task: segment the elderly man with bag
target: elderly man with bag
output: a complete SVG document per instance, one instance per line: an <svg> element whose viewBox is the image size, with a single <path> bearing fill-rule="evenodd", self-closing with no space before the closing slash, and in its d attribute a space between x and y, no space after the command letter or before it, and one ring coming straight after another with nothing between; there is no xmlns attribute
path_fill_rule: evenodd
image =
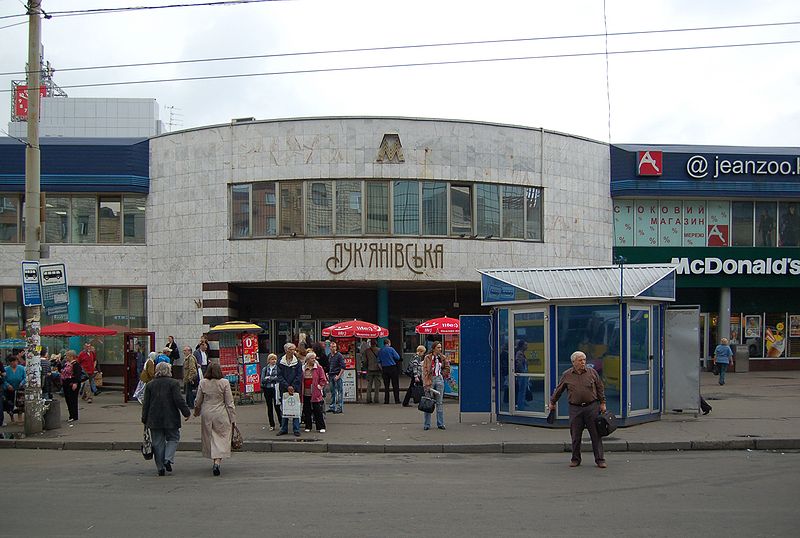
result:
<svg viewBox="0 0 800 538"><path fill-rule="evenodd" d="M599 413L606 411L606 402L602 380L594 369L586 367L586 354L580 351L576 351L571 356L572 367L564 372L559 383L550 400L549 410L554 411L556 407L556 403L564 390L568 390L569 406L569 421L572 444L572 455L570 467L578 467L581 462L581 441L584 428L589 430L596 465L600 468L607 468L604 457L602 440L597 428L597 420Z"/></svg>

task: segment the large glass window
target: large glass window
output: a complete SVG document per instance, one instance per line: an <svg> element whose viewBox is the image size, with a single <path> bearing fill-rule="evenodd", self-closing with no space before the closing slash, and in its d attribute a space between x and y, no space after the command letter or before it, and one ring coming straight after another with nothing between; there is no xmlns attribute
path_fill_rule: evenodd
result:
<svg viewBox="0 0 800 538"><path fill-rule="evenodd" d="M336 181L336 235L362 235L362 200L361 181Z"/></svg>
<svg viewBox="0 0 800 538"><path fill-rule="evenodd" d="M537 241L542 241L543 237L542 230L542 189L538 188L526 188L526 239Z"/></svg>
<svg viewBox="0 0 800 538"><path fill-rule="evenodd" d="M446 235L447 229L447 183L423 182L422 203L423 235Z"/></svg>
<svg viewBox="0 0 800 538"><path fill-rule="evenodd" d="M19 242L18 232L19 228L19 198L16 196L0 196L0 242L5 243L14 243Z"/></svg>
<svg viewBox="0 0 800 538"><path fill-rule="evenodd" d="M472 200L471 187L467 185L451 185L450 190L451 218L451 235L457 235L464 236L472 234Z"/></svg>
<svg viewBox="0 0 800 538"><path fill-rule="evenodd" d="M47 196L45 204L45 240L47 244L69 243L70 219L70 198L58 196Z"/></svg>
<svg viewBox="0 0 800 538"><path fill-rule="evenodd" d="M388 234L389 210L388 182L380 181L370 181L366 183L366 234Z"/></svg>
<svg viewBox="0 0 800 538"><path fill-rule="evenodd" d="M419 189L419 182L415 181L394 181L393 186L393 233L396 235L418 235L420 218L419 203L420 196Z"/></svg>
<svg viewBox="0 0 800 538"><path fill-rule="evenodd" d="M503 238L524 238L524 187L504 186L503 191L502 207L503 213Z"/></svg>
<svg viewBox="0 0 800 538"><path fill-rule="evenodd" d="M145 217L146 211L146 197L142 195L125 195L123 199L123 225L124 243L135 244L144 244L146 241Z"/></svg>
<svg viewBox="0 0 800 538"><path fill-rule="evenodd" d="M731 246L753 246L754 219L753 214L753 202L733 202L731 210L732 218L732 233Z"/></svg>
<svg viewBox="0 0 800 538"><path fill-rule="evenodd" d="M72 197L72 212L71 217L72 221L72 243L95 243L97 240L97 224L96 216L97 200L95 196L87 197Z"/></svg>
<svg viewBox="0 0 800 538"><path fill-rule="evenodd" d="M276 235L277 231L277 208L274 182L261 182L253 185L252 192L253 237L271 237Z"/></svg>
<svg viewBox="0 0 800 538"><path fill-rule="evenodd" d="M798 213L798 203L791 203L779 202L779 234L780 246L800 246L800 216Z"/></svg>
<svg viewBox="0 0 800 538"><path fill-rule="evenodd" d="M487 184L475 184L476 202L477 207L476 214L476 218L477 234L487 238L500 236L500 207L499 186Z"/></svg>
<svg viewBox="0 0 800 538"><path fill-rule="evenodd" d="M333 231L333 210L332 187L331 181L312 181L307 184L307 234L310 236L319 236L332 235Z"/></svg>
<svg viewBox="0 0 800 538"><path fill-rule="evenodd" d="M303 235L303 183L300 181L280 182L280 212L279 216L280 222L280 235Z"/></svg>
<svg viewBox="0 0 800 538"><path fill-rule="evenodd" d="M776 246L777 230L777 211L775 202L755 202L755 210L757 226L755 241L755 246L766 247L772 247Z"/></svg>
<svg viewBox="0 0 800 538"><path fill-rule="evenodd" d="M538 312L514 312L513 367L515 380L514 385L514 411L532 412L541 414L545 413L545 403L547 396L545 392L545 315L543 310Z"/></svg>
<svg viewBox="0 0 800 538"><path fill-rule="evenodd" d="M232 219L232 238L246 238L250 236L250 185L234 185L231 189Z"/></svg>
<svg viewBox="0 0 800 538"><path fill-rule="evenodd" d="M121 236L122 229L121 208L121 196L107 195L109 196L100 196L98 202L98 243L120 243L122 239Z"/></svg>

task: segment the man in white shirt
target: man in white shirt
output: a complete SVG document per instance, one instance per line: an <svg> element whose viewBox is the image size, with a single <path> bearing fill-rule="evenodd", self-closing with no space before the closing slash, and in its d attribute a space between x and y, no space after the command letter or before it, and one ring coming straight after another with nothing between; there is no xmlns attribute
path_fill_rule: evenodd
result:
<svg viewBox="0 0 800 538"><path fill-rule="evenodd" d="M201 342L198 349L197 349L192 353L197 361L198 365L203 373L204 375L209 362L208 360L207 345L205 342Z"/></svg>

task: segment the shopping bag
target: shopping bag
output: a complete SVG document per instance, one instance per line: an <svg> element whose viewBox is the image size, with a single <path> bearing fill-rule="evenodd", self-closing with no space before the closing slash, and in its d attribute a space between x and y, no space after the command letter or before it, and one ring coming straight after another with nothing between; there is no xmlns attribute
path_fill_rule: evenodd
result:
<svg viewBox="0 0 800 538"><path fill-rule="evenodd" d="M94 377L95 381L95 385L98 387L102 387L103 385L103 375L101 371L97 371Z"/></svg>
<svg viewBox="0 0 800 538"><path fill-rule="evenodd" d="M231 442L231 450L240 450L243 445L243 438L240 431L234 422L232 425Z"/></svg>
<svg viewBox="0 0 800 538"><path fill-rule="evenodd" d="M292 418L301 418L302 406L299 394L295 393L291 395L288 393L284 393L282 397L282 416Z"/></svg>
<svg viewBox="0 0 800 538"><path fill-rule="evenodd" d="M423 385L415 384L411 388L411 397L415 403L419 404L421 399L424 394L424 390L422 386Z"/></svg>
<svg viewBox="0 0 800 538"><path fill-rule="evenodd" d="M151 433L149 429L145 425L143 433L143 441L141 447L141 452L145 460L151 460L153 457L152 442Z"/></svg>
<svg viewBox="0 0 800 538"><path fill-rule="evenodd" d="M600 412L596 420L597 430L601 437L606 437L615 431L617 427L616 422L616 416L610 411Z"/></svg>
<svg viewBox="0 0 800 538"><path fill-rule="evenodd" d="M421 411L427 413L431 413L435 410L436 404L436 400L428 396L422 396L419 403L418 408Z"/></svg>
<svg viewBox="0 0 800 538"><path fill-rule="evenodd" d="M145 385L146 384L141 381L139 381L137 386L133 394L133 398L137 400L138 400L141 404L143 400L143 396Z"/></svg>

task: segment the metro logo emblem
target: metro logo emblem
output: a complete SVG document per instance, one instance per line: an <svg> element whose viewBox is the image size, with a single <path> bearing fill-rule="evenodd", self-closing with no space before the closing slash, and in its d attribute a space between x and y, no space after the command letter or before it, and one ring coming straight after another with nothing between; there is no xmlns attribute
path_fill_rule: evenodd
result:
<svg viewBox="0 0 800 538"><path fill-rule="evenodd" d="M662 160L663 156L662 151L648 150L650 151L641 151L637 152L637 174L640 176L661 176L663 168L662 165Z"/></svg>

